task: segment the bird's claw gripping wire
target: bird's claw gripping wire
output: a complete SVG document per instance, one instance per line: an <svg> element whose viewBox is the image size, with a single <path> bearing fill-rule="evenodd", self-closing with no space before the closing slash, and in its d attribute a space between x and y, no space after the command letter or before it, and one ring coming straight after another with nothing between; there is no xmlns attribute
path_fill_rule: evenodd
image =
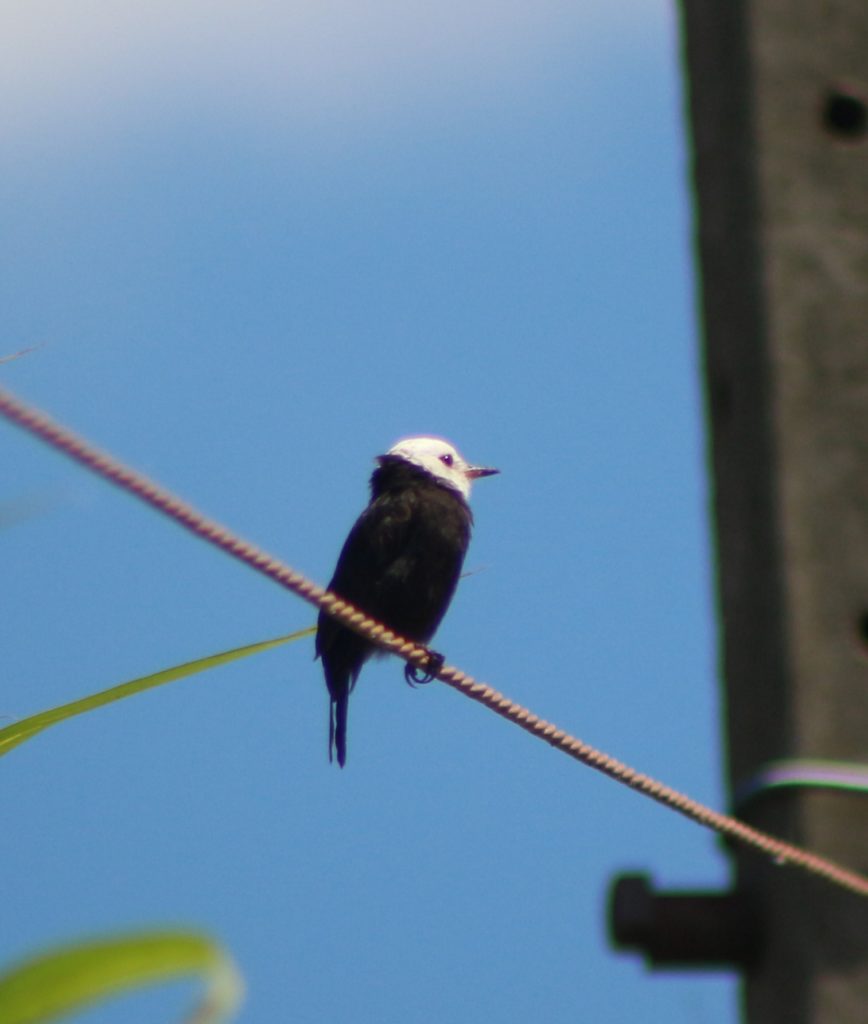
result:
<svg viewBox="0 0 868 1024"><path fill-rule="evenodd" d="M442 668L445 661L444 655L433 651L428 651L428 658L423 667L410 663L406 663L404 671L406 681L411 687L428 684L435 679Z"/></svg>

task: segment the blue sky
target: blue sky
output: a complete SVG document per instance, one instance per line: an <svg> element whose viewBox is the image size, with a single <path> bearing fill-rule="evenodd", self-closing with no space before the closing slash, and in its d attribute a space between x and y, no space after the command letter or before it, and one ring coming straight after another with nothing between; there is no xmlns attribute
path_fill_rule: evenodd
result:
<svg viewBox="0 0 868 1024"><path fill-rule="evenodd" d="M405 434L432 432L451 438L468 458L503 470L474 488L476 530L463 583L435 644L452 661L584 739L718 807L723 801L708 505L691 244L690 198L675 11L656 0L606 6L557 3L176 3L67 5L50 0L5 8L0 85L16 101L0 111L1 353L40 343L39 351L0 368L2 383L324 584L365 495L373 457ZM0 782L9 831L0 856L6 887L0 961L73 937L156 924L190 924L213 931L236 956L249 987L241 1021L525 1021L556 1013L619 1022L716 1023L735 1019L736 984L724 974L656 975L607 947L604 898L613 875L635 868L672 887L725 886L728 867L714 836L583 768L440 685L410 691L392 659L367 666L351 703L348 768L327 763L327 701L310 640L122 703L55 729L4 758ZM2 719L11 720L178 662L303 627L315 619L308 607L17 432L1 424L4 593ZM127 1001L126 1022L174 1019L188 994L170 990ZM115 1005L86 1019L117 1020Z"/></svg>

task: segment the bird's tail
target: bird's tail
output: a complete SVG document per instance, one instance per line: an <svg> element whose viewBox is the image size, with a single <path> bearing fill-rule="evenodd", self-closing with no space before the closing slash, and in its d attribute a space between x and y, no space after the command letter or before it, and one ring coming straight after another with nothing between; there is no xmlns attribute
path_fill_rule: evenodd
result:
<svg viewBox="0 0 868 1024"><path fill-rule="evenodd" d="M336 754L339 766L344 767L346 760L346 742L349 696L349 687L345 691L332 698L330 706L329 755L330 762Z"/></svg>

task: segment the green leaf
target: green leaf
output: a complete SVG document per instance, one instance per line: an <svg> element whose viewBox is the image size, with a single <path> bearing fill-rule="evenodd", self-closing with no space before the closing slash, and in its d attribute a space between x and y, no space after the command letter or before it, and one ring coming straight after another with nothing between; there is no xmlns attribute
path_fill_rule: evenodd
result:
<svg viewBox="0 0 868 1024"><path fill-rule="evenodd" d="M241 976L227 952L207 936L187 931L155 931L138 933L59 947L24 961L0 977L0 1020L5 1024L41 1024L142 986L172 981L185 977L200 977L206 985L204 996L188 1019L188 1024L216 1024L229 1018L239 1006L243 992Z"/></svg>
<svg viewBox="0 0 868 1024"><path fill-rule="evenodd" d="M42 731L59 722L119 700L200 672L310 636L316 631L316 627L310 627L287 635L222 652L166 669L153 674L135 679L70 703L46 710L0 729L0 756Z"/></svg>

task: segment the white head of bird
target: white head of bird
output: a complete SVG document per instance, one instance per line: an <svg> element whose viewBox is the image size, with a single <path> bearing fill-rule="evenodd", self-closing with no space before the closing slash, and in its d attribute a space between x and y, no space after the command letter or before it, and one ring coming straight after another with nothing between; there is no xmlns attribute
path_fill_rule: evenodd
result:
<svg viewBox="0 0 868 1024"><path fill-rule="evenodd" d="M424 470L439 482L455 490L467 501L470 495L472 483L474 479L499 473L498 469L469 465L452 444L441 438L429 436L418 436L401 439L387 452L385 456L396 456Z"/></svg>

